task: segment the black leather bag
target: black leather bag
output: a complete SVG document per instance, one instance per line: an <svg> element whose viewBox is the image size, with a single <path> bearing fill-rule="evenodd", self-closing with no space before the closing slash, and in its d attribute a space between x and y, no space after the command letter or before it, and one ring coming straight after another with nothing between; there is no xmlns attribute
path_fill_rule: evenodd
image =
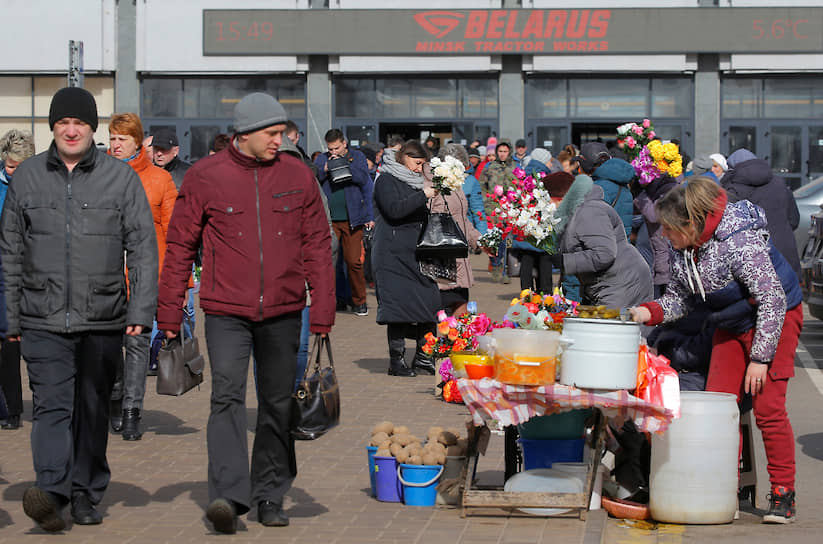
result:
<svg viewBox="0 0 823 544"><path fill-rule="evenodd" d="M464 234L448 211L448 205L446 204L447 213L429 213L421 231L417 244L415 253L417 260L432 259L439 259L464 258L468 257L468 243Z"/></svg>
<svg viewBox="0 0 823 544"><path fill-rule="evenodd" d="M163 395L180 396L203 382L203 374L205 362L203 357L200 353L197 338L183 339L182 329L179 334L173 339L166 341L159 351L157 361L157 374L156 389L157 393Z"/></svg>
<svg viewBox="0 0 823 544"><path fill-rule="evenodd" d="M330 340L328 336L323 337L318 334L315 338L309 361L301 381L292 397L291 430L292 437L297 440L313 440L320 437L339 423L340 409L339 388L334 368ZM328 357L328 366L321 367L322 353L325 349Z"/></svg>
<svg viewBox="0 0 823 544"><path fill-rule="evenodd" d="M340 157L328 160L327 165L330 181L334 184L349 182L353 179L349 162L348 157Z"/></svg>

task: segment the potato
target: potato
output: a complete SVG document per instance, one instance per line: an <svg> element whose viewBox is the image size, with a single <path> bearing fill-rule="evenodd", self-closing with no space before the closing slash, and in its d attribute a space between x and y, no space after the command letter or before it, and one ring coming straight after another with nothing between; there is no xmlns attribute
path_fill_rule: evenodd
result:
<svg viewBox="0 0 823 544"><path fill-rule="evenodd" d="M396 454L396 459L398 463L406 463L410 456L409 457L409 452L404 448L403 447L397 455Z"/></svg>
<svg viewBox="0 0 823 544"><path fill-rule="evenodd" d="M455 435L455 437L459 439L461 435L461 430L457 428L450 428L446 431Z"/></svg>
<svg viewBox="0 0 823 544"><path fill-rule="evenodd" d="M437 455L431 452L427 452L422 455L421 459L424 465L437 465Z"/></svg>
<svg viewBox="0 0 823 544"><path fill-rule="evenodd" d="M458 436L453 433L449 431L442 431L438 436L437 441L446 446L450 446L456 444Z"/></svg>
<svg viewBox="0 0 823 544"><path fill-rule="evenodd" d="M446 463L446 457L445 453L441 453L436 456L436 460L437 460L436 464L443 465Z"/></svg>
<svg viewBox="0 0 823 544"><path fill-rule="evenodd" d="M406 426L404 426L400 425L402 426L395 426L393 430L393 434L410 434L410 429Z"/></svg>
<svg viewBox="0 0 823 544"><path fill-rule="evenodd" d="M421 455L424 451L424 449L419 442L415 442L410 444L405 448L410 452L410 455Z"/></svg>
<svg viewBox="0 0 823 544"><path fill-rule="evenodd" d="M405 434L398 434L394 433L396 434L391 435L390 440L394 443L401 443L401 442L404 438L405 437L409 435Z"/></svg>
<svg viewBox="0 0 823 544"><path fill-rule="evenodd" d="M418 455L413 455L415 456L412 456L408 459L407 464L418 465L423 465L422 456Z"/></svg>
<svg viewBox="0 0 823 544"><path fill-rule="evenodd" d="M388 435L392 435L394 427L393 423L388 421L384 421L375 425L372 430L372 434L376 434L382 432L386 433Z"/></svg>
<svg viewBox="0 0 823 544"><path fill-rule="evenodd" d="M445 454L446 450L446 446L437 442L427 442L423 449L430 451L434 453L441 453Z"/></svg>
<svg viewBox="0 0 823 544"><path fill-rule="evenodd" d="M395 443L391 445L390 449L391 455L396 457L400 451L401 451L405 448L399 444Z"/></svg>
<svg viewBox="0 0 823 544"><path fill-rule="evenodd" d="M379 449L376 453L375 455L381 457L392 457L392 455L389 449Z"/></svg>
<svg viewBox="0 0 823 544"><path fill-rule="evenodd" d="M442 427L438 426L433 426L428 429L426 436L429 441L435 441L441 432L445 431Z"/></svg>
<svg viewBox="0 0 823 544"><path fill-rule="evenodd" d="M370 446L378 446L390 438L386 432L379 432L371 436Z"/></svg>

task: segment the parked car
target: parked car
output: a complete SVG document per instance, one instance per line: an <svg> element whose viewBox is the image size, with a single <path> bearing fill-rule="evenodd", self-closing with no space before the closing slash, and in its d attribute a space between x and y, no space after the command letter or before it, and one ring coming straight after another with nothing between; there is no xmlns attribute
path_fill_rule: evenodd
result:
<svg viewBox="0 0 823 544"><path fill-rule="evenodd" d="M798 228L794 231L797 247L802 257L805 247L809 238L809 231L811 224L811 216L819 211L823 201L823 177L820 177L797 189L793 193L796 201L800 216L800 220Z"/></svg>
<svg viewBox="0 0 823 544"><path fill-rule="evenodd" d="M823 209L819 209L811 217L811 223L808 240L801 253L801 281L804 299L811 315L819 319L823 319Z"/></svg>

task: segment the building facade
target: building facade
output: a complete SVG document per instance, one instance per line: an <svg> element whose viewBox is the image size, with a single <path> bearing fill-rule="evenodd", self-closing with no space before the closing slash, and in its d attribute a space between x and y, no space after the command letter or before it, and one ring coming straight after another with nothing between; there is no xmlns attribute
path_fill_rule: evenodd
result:
<svg viewBox="0 0 823 544"><path fill-rule="evenodd" d="M69 40L82 40L84 85L96 96L102 120L95 140L107 142L107 119L116 111L138 111L148 132L163 125L176 129L184 158L195 160L207 154L214 134L231 132L233 104L250 91L267 91L279 99L303 132L303 146L310 151L323 148L323 134L331 127L340 127L354 145L385 140L392 134L421 138L431 134L459 142L491 136L526 139L530 147L540 146L555 152L565 144L613 138L618 124L650 117L663 138L677 138L689 154L748 148L765 159L796 188L823 172L823 1L700 0L591 0L574 7L558 0L420 0L413 4L375 0L239 0L229 5L219 0L138 0L134 2L110 0L7 0L4 4L4 58L0 60L0 132L12 127L33 129L38 151L50 141L47 120L50 96L66 82Z"/></svg>

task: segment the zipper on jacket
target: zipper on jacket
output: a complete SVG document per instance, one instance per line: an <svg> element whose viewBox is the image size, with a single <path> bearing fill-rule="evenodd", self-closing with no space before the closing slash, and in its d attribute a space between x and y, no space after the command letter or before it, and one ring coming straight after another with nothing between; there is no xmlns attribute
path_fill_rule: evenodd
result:
<svg viewBox="0 0 823 544"><path fill-rule="evenodd" d="M263 319L264 313L264 308L263 304L264 300L264 274L263 251L262 230L260 210L259 183L258 175L259 169L256 169L254 177L255 181L256 201L258 236L260 259L260 295L259 299L260 319Z"/></svg>
<svg viewBox="0 0 823 544"><path fill-rule="evenodd" d="M70 263L71 257L71 243L70 208L72 197L71 179L73 172L68 172L67 178L66 201L65 211L66 215L66 236L65 249L66 253L65 257L66 261L66 315L65 326L66 332L70 332L71 285Z"/></svg>

